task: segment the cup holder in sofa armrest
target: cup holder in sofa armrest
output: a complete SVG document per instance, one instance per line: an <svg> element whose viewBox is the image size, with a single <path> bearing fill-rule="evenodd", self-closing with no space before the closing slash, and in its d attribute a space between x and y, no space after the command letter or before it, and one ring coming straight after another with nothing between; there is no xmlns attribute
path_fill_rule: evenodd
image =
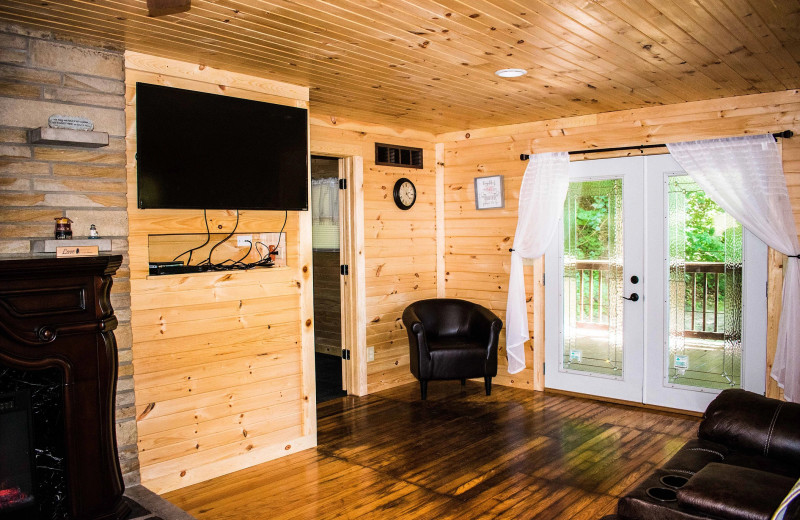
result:
<svg viewBox="0 0 800 520"><path fill-rule="evenodd" d="M670 502L677 501L677 494L674 489L655 487L647 488L646 492L648 496L658 501L665 502Z"/></svg>
<svg viewBox="0 0 800 520"><path fill-rule="evenodd" d="M665 475L660 478L660 482L666 486L670 488L676 489L681 487L687 483L689 479L684 476L669 474L670 475Z"/></svg>

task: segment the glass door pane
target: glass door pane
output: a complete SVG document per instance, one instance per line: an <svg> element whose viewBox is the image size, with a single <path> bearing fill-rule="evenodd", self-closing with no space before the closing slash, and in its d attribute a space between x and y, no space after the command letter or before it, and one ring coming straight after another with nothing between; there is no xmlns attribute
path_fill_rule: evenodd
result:
<svg viewBox="0 0 800 520"><path fill-rule="evenodd" d="M623 211L622 178L592 181L571 182L564 207L563 274L563 339L561 355L561 369L621 378L623 370L623 251Z"/></svg>
<svg viewBox="0 0 800 520"><path fill-rule="evenodd" d="M716 204L688 176L670 176L668 182L668 236L669 258L668 270L669 330L664 378L666 386L683 386L712 389L740 388L742 380L742 304L743 282L743 227Z"/></svg>
<svg viewBox="0 0 800 520"><path fill-rule="evenodd" d="M642 401L644 313L643 298L631 297L635 292L641 297L644 284L641 280L643 273L644 207L642 195L644 157L633 157L574 162L570 164L570 185L565 202L562 225L545 254L546 291L545 336L545 387L637 402Z"/></svg>

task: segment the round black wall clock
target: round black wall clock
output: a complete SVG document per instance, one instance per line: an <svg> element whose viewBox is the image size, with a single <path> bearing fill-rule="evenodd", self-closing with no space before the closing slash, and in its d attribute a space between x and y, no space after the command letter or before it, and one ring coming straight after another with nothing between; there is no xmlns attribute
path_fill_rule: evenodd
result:
<svg viewBox="0 0 800 520"><path fill-rule="evenodd" d="M408 210L413 206L416 200L416 189L412 181L406 178L401 178L394 184L393 197L397 207L403 210Z"/></svg>

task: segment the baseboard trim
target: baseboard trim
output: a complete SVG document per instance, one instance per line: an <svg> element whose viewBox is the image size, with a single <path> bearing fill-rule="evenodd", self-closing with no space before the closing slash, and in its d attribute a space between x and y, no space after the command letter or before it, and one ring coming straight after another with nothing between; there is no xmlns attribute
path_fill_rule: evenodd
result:
<svg viewBox="0 0 800 520"><path fill-rule="evenodd" d="M663 412L696 417L703 417L704 413L660 406L641 403L611 398L576 392L555 389L545 388L544 392L547 394L552 394L583 398L598 401L624 405L655 411Z"/></svg>

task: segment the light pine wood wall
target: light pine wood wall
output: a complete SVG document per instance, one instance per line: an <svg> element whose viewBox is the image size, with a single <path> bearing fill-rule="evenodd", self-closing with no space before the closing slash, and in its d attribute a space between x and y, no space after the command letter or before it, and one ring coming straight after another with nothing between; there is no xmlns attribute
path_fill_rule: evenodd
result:
<svg viewBox="0 0 800 520"><path fill-rule="evenodd" d="M410 372L407 334L401 323L401 315L406 306L416 300L437 297L436 193L435 154L433 135L423 132L397 131L384 127L332 118L315 112L312 105L311 136L311 154L363 157L364 242L366 301L366 346L375 348L375 360L367 364L367 391L370 393L415 380ZM423 148L423 169L378 166L374 164L375 142ZM417 188L417 202L409 211L400 210L394 203L392 193L395 181L402 177L410 178Z"/></svg>
<svg viewBox="0 0 800 520"><path fill-rule="evenodd" d="M130 52L125 55L126 70L128 199L134 380L142 483L156 492L168 491L316 445L316 417L313 384L313 339L311 291L311 241L309 212L289 212L285 231L287 266L241 272L209 273L148 277L148 234L205 233L202 210L139 210L136 206L136 174L135 83L139 81L307 108L308 89L243 75ZM242 232L279 232L284 219L284 212L242 211L238 228ZM235 222L234 211L208 211L208 222L214 233L229 233Z"/></svg>
<svg viewBox="0 0 800 520"><path fill-rule="evenodd" d="M520 153L576 150L670 142L792 130L797 134L800 129L800 91L789 91L679 104L443 134L436 137L444 145L445 293L448 297L470 298L490 307L501 316L505 316L510 247L516 226L519 191L525 165L519 158ZM533 341L527 344L526 353L530 368L512 377L507 375L503 360L497 383L530 388L542 388L544 294L542 283L542 261L525 268L529 299L529 318ZM505 177L506 209L475 211L474 206L473 177L499 174ZM771 367L775 347L782 281L782 256L772 252L770 259L768 364ZM783 141L784 167L796 221L800 230L800 136ZM777 385L769 378L768 395L781 396ZM501 339L503 358L505 342Z"/></svg>

